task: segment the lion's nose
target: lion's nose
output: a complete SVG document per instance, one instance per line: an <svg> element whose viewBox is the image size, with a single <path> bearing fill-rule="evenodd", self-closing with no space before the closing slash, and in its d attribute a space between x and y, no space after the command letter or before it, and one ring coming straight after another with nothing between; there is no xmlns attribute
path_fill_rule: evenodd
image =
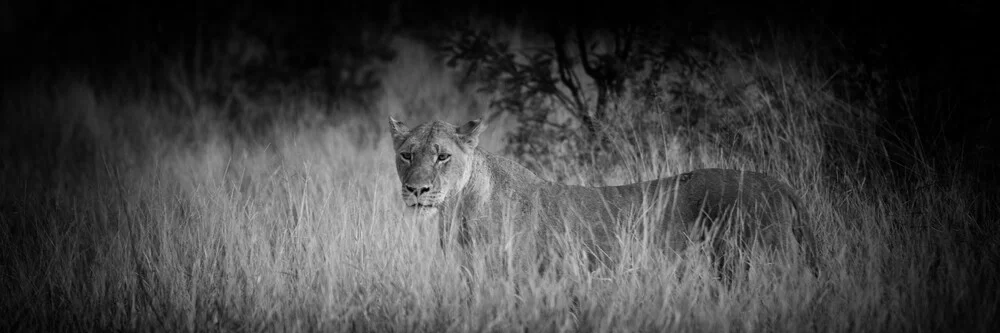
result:
<svg viewBox="0 0 1000 333"><path fill-rule="evenodd" d="M410 185L406 185L405 187L407 191L408 191L414 194L413 195L418 197L423 194L430 191L430 186L417 186L415 187Z"/></svg>

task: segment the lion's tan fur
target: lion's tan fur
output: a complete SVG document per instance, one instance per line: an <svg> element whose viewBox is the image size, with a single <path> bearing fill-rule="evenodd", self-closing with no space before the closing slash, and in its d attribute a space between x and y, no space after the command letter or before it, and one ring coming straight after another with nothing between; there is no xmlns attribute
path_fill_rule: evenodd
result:
<svg viewBox="0 0 1000 333"><path fill-rule="evenodd" d="M450 194L437 206L442 243L454 242L462 246L478 243L496 242L501 232L501 221L513 221L519 224L516 230L534 232L535 245L544 244L551 234L570 233L580 236L597 253L606 254L601 258L614 260L618 233L630 221L634 222L639 214L659 205L658 213L648 231L659 244L673 251L682 251L695 242L706 239L706 235L715 235L713 247L717 250L734 240L745 246L760 244L772 249L786 249L786 245L796 243L804 245L810 258L814 240L811 233L801 224L804 213L803 207L790 187L764 174L730 169L700 169L671 177L620 186L592 187L564 185L547 181L515 162L471 146L463 155L462 172L451 172L452 176L465 178L451 183L463 185L446 191ZM443 128L442 122L427 123L407 132L393 120L393 135L397 141L415 133L426 133L429 127ZM437 131L438 135L466 135L461 128L454 131ZM799 218L790 220L784 213L786 207L794 209ZM747 213L743 219L728 218L735 210ZM465 126L482 131L478 121ZM402 181L409 170L399 170Z"/></svg>

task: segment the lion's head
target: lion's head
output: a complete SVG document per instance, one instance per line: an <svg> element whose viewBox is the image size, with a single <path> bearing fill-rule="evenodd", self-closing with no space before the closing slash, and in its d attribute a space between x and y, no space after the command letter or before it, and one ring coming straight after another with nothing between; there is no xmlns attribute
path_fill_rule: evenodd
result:
<svg viewBox="0 0 1000 333"><path fill-rule="evenodd" d="M478 143L478 137L486 127L479 118L459 127L440 121L428 122L409 130L403 123L390 117L390 129L396 154L395 158L399 179L400 177L402 198L407 207L426 213L436 212L439 206L452 196L457 196L470 180L474 153Z"/></svg>

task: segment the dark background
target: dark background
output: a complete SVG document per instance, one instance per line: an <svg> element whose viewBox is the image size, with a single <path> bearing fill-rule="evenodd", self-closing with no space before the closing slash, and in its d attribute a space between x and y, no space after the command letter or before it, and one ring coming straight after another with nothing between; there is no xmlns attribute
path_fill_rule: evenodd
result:
<svg viewBox="0 0 1000 333"><path fill-rule="evenodd" d="M877 108L888 126L913 137L934 150L937 146L960 150L984 176L993 175L996 136L992 98L998 92L994 26L984 1L971 1L890 3L863 1L776 1L734 4L716 1L669 2L653 5L636 2L570 3L527 1L464 2L460 1L403 2L394 13L386 1L336 2L279 1L275 2L84 2L43 0L4 3L1 30L8 49L3 54L4 80L13 85L32 75L84 74L97 84L158 77L163 59L174 54L191 54L198 36L221 36L235 25L258 36L273 37L267 42L287 50L290 75L331 64L325 58L332 52L360 59L398 57L359 38L364 29L386 34L399 33L421 34L454 19L475 13L530 25L586 23L590 27L608 27L621 24L668 24L681 34L697 35L724 28L731 37L768 38L773 31L804 37L810 47L824 50L818 64L858 64L886 74L879 83L888 88L885 104ZM831 79L840 94L850 94L852 88L871 83ZM342 94L351 94L349 90L337 90Z"/></svg>

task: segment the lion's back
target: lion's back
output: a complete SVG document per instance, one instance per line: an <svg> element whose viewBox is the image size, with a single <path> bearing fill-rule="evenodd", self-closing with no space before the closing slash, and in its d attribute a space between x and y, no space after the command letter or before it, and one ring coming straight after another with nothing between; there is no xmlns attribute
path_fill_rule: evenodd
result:
<svg viewBox="0 0 1000 333"><path fill-rule="evenodd" d="M700 226L725 221L735 208L751 212L750 223L740 223L737 228L729 222L721 226L730 231L738 230L745 235L756 234L771 247L781 247L789 232L812 253L815 241L811 233L801 225L804 214L798 198L788 185L764 173L727 169L700 169L665 178L617 186L597 187L563 185L545 181L515 162L498 157L489 159L494 188L490 189L494 207L508 205L511 201L520 204L521 219L534 223L544 239L549 232L569 232L585 237L587 242L600 248L607 255L613 255L620 231L631 229L628 224L655 219L653 234L673 250L683 250L691 240L700 239L704 231ZM786 212L798 214L795 222L787 219Z"/></svg>

